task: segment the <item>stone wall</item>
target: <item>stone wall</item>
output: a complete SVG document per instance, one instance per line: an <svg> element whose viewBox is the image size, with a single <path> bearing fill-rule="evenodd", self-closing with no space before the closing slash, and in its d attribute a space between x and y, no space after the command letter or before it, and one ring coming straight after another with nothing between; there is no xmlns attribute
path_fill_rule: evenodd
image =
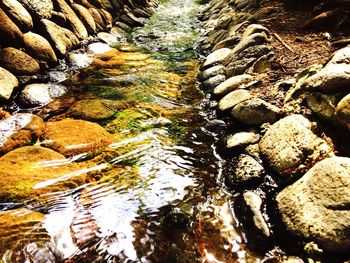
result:
<svg viewBox="0 0 350 263"><path fill-rule="evenodd" d="M328 32L310 31L308 26L323 19L322 30L331 23L332 8L329 12L326 4L311 6L306 9L291 10L283 1L215 0L203 12L201 18L204 31L201 41L202 50L205 55L198 78L207 98L208 122L205 128L217 134L219 140L217 150L226 160L223 165L223 179L227 187L240 197L235 201L237 214L246 211L240 218L246 233L247 242L261 252L273 255L273 249L287 229L288 237L298 237L299 253L316 260L324 260L341 255L348 257L350 240L350 165L348 136L350 132L350 89L350 48L348 39L338 40L343 33L338 32L348 18L338 21L338 27ZM295 251L297 243L290 239L287 245ZM277 254L278 262L290 261ZM291 262L304 262L294 258Z"/></svg>
<svg viewBox="0 0 350 263"><path fill-rule="evenodd" d="M68 51L77 47L83 41L95 35L99 36L99 32L111 30L112 34L117 38L133 27L142 26L145 19L150 17L156 4L150 0L2 0L0 4L0 101L8 101L19 84L18 77L36 75L57 64L60 58L64 57ZM104 39L103 34L99 37Z"/></svg>

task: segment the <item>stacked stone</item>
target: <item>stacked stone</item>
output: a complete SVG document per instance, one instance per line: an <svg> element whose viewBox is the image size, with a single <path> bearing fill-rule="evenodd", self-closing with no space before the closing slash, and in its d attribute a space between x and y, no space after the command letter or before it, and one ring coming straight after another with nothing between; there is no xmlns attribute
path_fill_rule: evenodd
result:
<svg viewBox="0 0 350 263"><path fill-rule="evenodd" d="M271 32L262 25L252 23L265 11L258 8L260 1L234 0L214 0L204 11L201 17L205 29L201 42L203 53L208 54L202 65L198 78L209 99L209 109L213 111L206 127L211 131L218 133L225 149L219 148L227 158L223 168L223 178L230 189L243 190L242 200L251 215L250 223L248 232L253 232L253 238L262 237L262 244L270 244L273 233L268 220L269 213L265 214L266 204L262 201L268 192L275 191L266 175L272 174L278 190L273 197L282 221L289 232L305 241L305 250L314 252L349 253L350 243L350 158L335 156L332 142L320 132L317 121L321 118L333 124L350 129L350 97L348 89L350 85L350 46L337 51L325 66L314 65L283 86L290 87L282 106L274 103L272 99L263 100L261 94L252 91L265 75L274 59L273 49L269 43ZM305 104L314 112L316 122L312 122L302 109ZM263 94L266 99L269 94ZM245 215L244 220L249 221Z"/></svg>
<svg viewBox="0 0 350 263"><path fill-rule="evenodd" d="M81 0L77 1L71 0L2 0L0 5L0 98L3 102L9 100L14 90L19 86L18 76L33 76L58 63L58 59L64 57L68 51L78 46L80 42L97 33L99 38L110 44L110 39L102 31L110 30L114 38L136 26L142 26L146 18L150 17L156 5L154 1L142 0Z"/></svg>

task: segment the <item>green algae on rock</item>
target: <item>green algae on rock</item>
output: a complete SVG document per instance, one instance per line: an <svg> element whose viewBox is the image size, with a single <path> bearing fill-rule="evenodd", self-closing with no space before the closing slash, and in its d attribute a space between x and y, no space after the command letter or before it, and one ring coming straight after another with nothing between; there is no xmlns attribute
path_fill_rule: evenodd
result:
<svg viewBox="0 0 350 263"><path fill-rule="evenodd" d="M82 100L77 102L69 109L68 114L69 116L74 118L95 121L105 120L113 118L113 116L117 111L131 107L127 104L119 101L108 100L92 99Z"/></svg>
<svg viewBox="0 0 350 263"><path fill-rule="evenodd" d="M88 121L67 119L55 122L48 122L46 125L45 131L42 137L44 145L68 157L74 156L80 154L86 154L90 157L99 153L110 144L112 143L112 136L99 125Z"/></svg>
<svg viewBox="0 0 350 263"><path fill-rule="evenodd" d="M36 197L38 195L54 191L63 190L69 188L69 186L76 186L85 182L82 177L84 173L77 164L72 163L62 155L50 149L38 146L27 146L11 151L0 158L0 197L3 202L10 201L19 201ZM71 179L67 184L67 179Z"/></svg>

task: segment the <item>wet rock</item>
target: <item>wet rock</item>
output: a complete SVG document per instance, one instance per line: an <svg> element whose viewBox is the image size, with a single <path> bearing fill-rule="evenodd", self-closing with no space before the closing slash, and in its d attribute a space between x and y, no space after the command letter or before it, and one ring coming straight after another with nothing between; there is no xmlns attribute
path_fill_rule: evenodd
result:
<svg viewBox="0 0 350 263"><path fill-rule="evenodd" d="M81 21L82 21L85 26L88 33L93 34L96 32L96 25L93 17L89 11L88 10L88 9L81 5L77 4L73 4L72 7Z"/></svg>
<svg viewBox="0 0 350 263"><path fill-rule="evenodd" d="M333 157L322 160L313 167L300 179L292 185L283 190L277 196L278 208L281 214L283 221L288 229L294 234L308 240L314 241L322 248L331 252L347 252L350 245L350 210L349 206L350 194L350 159L343 157Z"/></svg>
<svg viewBox="0 0 350 263"><path fill-rule="evenodd" d="M20 208L12 210L0 212L0 251L1 255L8 254L4 252L14 249L22 243L27 243L34 242L46 239L49 240L49 236L42 226L44 224L45 216L43 213L35 212L25 208ZM11 259L11 256L9 261L5 260L4 262L16 262L15 257ZM37 231L33 231L34 226L37 226ZM8 256L5 256L1 259L8 258Z"/></svg>
<svg viewBox="0 0 350 263"><path fill-rule="evenodd" d="M93 58L91 55L84 53L69 53L68 58L69 64L74 68L84 68L90 66L93 62Z"/></svg>
<svg viewBox="0 0 350 263"><path fill-rule="evenodd" d="M213 90L213 94L217 96L221 97L236 89L241 88L241 86L250 82L254 80L254 77L248 74L242 74L244 75L239 75L232 77L228 79L224 82L219 85Z"/></svg>
<svg viewBox="0 0 350 263"><path fill-rule="evenodd" d="M112 49L108 44L102 43L93 43L89 45L88 46L88 50L92 52L93 53L97 54L101 54L111 51Z"/></svg>
<svg viewBox="0 0 350 263"><path fill-rule="evenodd" d="M100 152L109 145L112 141L111 135L107 132L98 124L82 120L64 119L65 120L54 122L47 122L45 132L43 135L43 143L44 145L57 151L66 156L72 156L84 153L90 157Z"/></svg>
<svg viewBox="0 0 350 263"><path fill-rule="evenodd" d="M350 94L349 94L346 96L337 104L336 109L336 115L337 119L349 129L350 129Z"/></svg>
<svg viewBox="0 0 350 263"><path fill-rule="evenodd" d="M127 33L123 30L121 28L114 26L113 26L110 31L112 35L113 35L121 42L122 42L126 41L127 37Z"/></svg>
<svg viewBox="0 0 350 263"><path fill-rule="evenodd" d="M43 120L39 117L35 115L27 113L19 113L0 121L0 154L4 154L16 148L31 144L35 142L40 136L42 132L44 125Z"/></svg>
<svg viewBox="0 0 350 263"><path fill-rule="evenodd" d="M350 84L350 47L345 47L345 48L338 50L334 55L331 60L327 63L325 67L315 74L307 78L302 85L302 88L309 90L314 90L319 91L323 93L331 93L348 91Z"/></svg>
<svg viewBox="0 0 350 263"><path fill-rule="evenodd" d="M51 0L19 0L23 5L31 14L36 16L37 18L41 19L46 18L44 19L49 19L51 18L51 14L54 8L53 9L53 4Z"/></svg>
<svg viewBox="0 0 350 263"><path fill-rule="evenodd" d="M243 197L245 202L248 207L248 208L253 216L253 221L255 226L264 236L269 237L270 235L270 230L268 225L265 219L264 218L262 211L262 206L263 202L260 196L254 192L252 191L248 191L243 194Z"/></svg>
<svg viewBox="0 0 350 263"><path fill-rule="evenodd" d="M312 132L312 123L307 119L301 115L291 115L282 119L271 126L260 141L259 145L261 152L272 168L274 170L282 175L290 175L304 171L318 160L325 158L331 154L332 150L330 146L322 139Z"/></svg>
<svg viewBox="0 0 350 263"><path fill-rule="evenodd" d="M231 49L227 48L221 48L211 53L206 59L202 66L203 71L204 70L209 68L223 63L223 62L231 52Z"/></svg>
<svg viewBox="0 0 350 263"><path fill-rule="evenodd" d="M50 43L43 37L35 33L29 32L23 35L24 42L27 48L35 58L45 61L49 63L57 63L57 58L55 53Z"/></svg>
<svg viewBox="0 0 350 263"><path fill-rule="evenodd" d="M117 111L128 108L128 105L119 101L94 99L89 100L82 100L77 102L70 108L68 112L68 116L75 118L83 119L87 120L96 121L104 120L112 118Z"/></svg>
<svg viewBox="0 0 350 263"><path fill-rule="evenodd" d="M78 45L79 41L75 35L69 30L65 28L61 27L54 23L48 20L45 19L41 20L41 21L45 31L48 36L49 39L60 56L65 56L69 49L70 49Z"/></svg>
<svg viewBox="0 0 350 263"><path fill-rule="evenodd" d="M163 221L163 225L166 231L177 229L186 229L189 225L190 221L189 217L185 213L173 211L172 211L166 215Z"/></svg>
<svg viewBox="0 0 350 263"><path fill-rule="evenodd" d="M231 116L236 119L246 124L255 125L259 125L267 122L272 123L277 121L281 115L281 110L277 107L261 99L257 98L251 98L240 103L235 106L234 107L231 112Z"/></svg>
<svg viewBox="0 0 350 263"><path fill-rule="evenodd" d="M258 33L266 33L264 34L269 35L270 32L269 31L267 28L259 24L252 24L248 26L243 33L242 38L242 39L246 39L247 38L251 35Z"/></svg>
<svg viewBox="0 0 350 263"><path fill-rule="evenodd" d="M213 89L220 84L226 80L226 79L225 75L221 74L210 78L203 82L202 81L201 87L205 90L211 90Z"/></svg>
<svg viewBox="0 0 350 263"><path fill-rule="evenodd" d="M242 186L243 184L254 183L258 182L264 174L265 171L263 166L252 157L248 155L244 154L240 154L239 156L233 158L226 163L223 168L223 174L225 177L225 182L231 186Z"/></svg>
<svg viewBox="0 0 350 263"><path fill-rule="evenodd" d="M118 41L117 37L112 34L105 32L101 32L97 34L97 37L102 41L109 45L112 45L118 43Z"/></svg>
<svg viewBox="0 0 350 263"><path fill-rule="evenodd" d="M40 72L40 67L36 60L24 52L18 49L10 47L6 48L1 49L0 56L0 62L4 68L8 69L10 71L15 74L22 75L32 75L36 74Z"/></svg>
<svg viewBox="0 0 350 263"><path fill-rule="evenodd" d="M55 84L47 84L37 83L35 84L30 84L24 87L24 88L20 95L20 101L24 104L31 107L36 106L40 106L48 104L53 101L54 98L62 96L66 91L66 88L63 86Z"/></svg>
<svg viewBox="0 0 350 263"><path fill-rule="evenodd" d="M4 100L8 100L10 98L13 91L18 85L19 84L17 79L12 73L5 69L1 67L0 68L0 99Z"/></svg>
<svg viewBox="0 0 350 263"><path fill-rule="evenodd" d="M28 31L32 30L33 26L33 21L31 16L28 12L23 6L23 5L16 0L3 0L2 2L2 6L4 10L15 24L24 31Z"/></svg>
<svg viewBox="0 0 350 263"><path fill-rule="evenodd" d="M89 11L93 18L95 22L96 27L96 31L102 31L107 28L101 15L98 11L97 9L93 8L89 8Z"/></svg>
<svg viewBox="0 0 350 263"><path fill-rule="evenodd" d="M215 120L211 120L206 123L204 127L207 130L211 132L218 133L219 133L227 128L227 126L225 122L221 120L217 120L217 119Z"/></svg>
<svg viewBox="0 0 350 263"><path fill-rule="evenodd" d="M328 95L317 92L312 92L314 93L307 93L305 97L305 99L309 108L318 116L326 120L331 121L335 121L335 116L337 101L338 101L337 96L333 95Z"/></svg>
<svg viewBox="0 0 350 263"><path fill-rule="evenodd" d="M232 149L240 148L249 144L253 144L258 142L260 140L260 136L258 133L254 132L239 132L232 135L228 136L227 141L227 145L226 143L227 148Z"/></svg>
<svg viewBox="0 0 350 263"><path fill-rule="evenodd" d="M225 74L225 67L221 65L217 65L219 66L214 66L203 71L198 74L198 78L200 81L204 81L212 77L214 77L221 74Z"/></svg>
<svg viewBox="0 0 350 263"><path fill-rule="evenodd" d="M69 74L66 72L58 71L54 70L49 72L48 73L49 81L51 82L58 83L62 82L68 79L69 78Z"/></svg>
<svg viewBox="0 0 350 263"><path fill-rule="evenodd" d="M84 25L77 16L69 5L63 0L54 0L57 5L59 10L65 15L68 23L74 34L81 40L87 38L88 34L88 33Z"/></svg>
<svg viewBox="0 0 350 263"><path fill-rule="evenodd" d="M5 202L27 200L36 196L56 190L62 189L67 189L67 187L63 188L64 182L74 175L74 182L85 182L77 176L82 174L79 170L79 166L66 160L64 156L50 149L37 146L26 146L12 151L6 154L0 158L0 194L1 200ZM74 186L73 181L68 184Z"/></svg>
<svg viewBox="0 0 350 263"><path fill-rule="evenodd" d="M23 40L23 35L21 31L13 21L8 17L4 11L0 8L0 43L7 46L10 45L16 46L21 46L21 44Z"/></svg>
<svg viewBox="0 0 350 263"><path fill-rule="evenodd" d="M240 89L238 89L231 92L225 96L219 101L218 108L221 111L223 111L231 109L237 105L238 104L251 98L250 92L246 90Z"/></svg>

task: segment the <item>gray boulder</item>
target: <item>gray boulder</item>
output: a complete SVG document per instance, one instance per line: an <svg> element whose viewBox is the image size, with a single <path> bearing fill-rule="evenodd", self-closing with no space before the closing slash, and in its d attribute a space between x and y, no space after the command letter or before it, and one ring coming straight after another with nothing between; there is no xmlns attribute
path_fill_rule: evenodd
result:
<svg viewBox="0 0 350 263"><path fill-rule="evenodd" d="M246 124L255 125L259 125L267 122L272 123L277 121L281 115L281 110L277 107L261 99L257 98L252 98L239 103L232 109L231 114L232 117Z"/></svg>
<svg viewBox="0 0 350 263"><path fill-rule="evenodd" d="M254 77L248 74L242 74L244 75L240 75L232 77L228 79L224 82L222 83L213 90L213 94L217 96L221 97L236 89L241 88L241 86L250 82L254 80Z"/></svg>
<svg viewBox="0 0 350 263"><path fill-rule="evenodd" d="M203 71L198 74L198 78L200 81L204 81L208 79L217 75L224 74L225 74L225 67L221 65L217 65L209 68Z"/></svg>
<svg viewBox="0 0 350 263"><path fill-rule="evenodd" d="M224 97L219 101L218 108L221 111L223 111L231 109L238 104L251 98L250 92L246 90L242 89L238 89L231 92Z"/></svg>
<svg viewBox="0 0 350 263"><path fill-rule="evenodd" d="M344 48L337 51L332 58L326 65L325 67L315 74L306 79L302 86L305 90L314 90L319 91L323 93L332 93L339 92L350 91L350 46Z"/></svg>
<svg viewBox="0 0 350 263"><path fill-rule="evenodd" d="M302 172L319 160L328 157L332 152L331 147L322 139L312 132L312 123L307 119L301 115L290 115L277 122L270 127L262 138L259 143L260 150L262 154L266 159L273 170L284 176L291 175Z"/></svg>
<svg viewBox="0 0 350 263"><path fill-rule="evenodd" d="M263 175L265 171L263 166L251 156L245 154L241 154L238 156L233 158L226 163L223 169L223 174L227 183L231 185L239 185L247 183L254 182L260 179Z"/></svg>
<svg viewBox="0 0 350 263"><path fill-rule="evenodd" d="M301 237L315 242L322 248L328 251L337 253L342 252L348 252L350 245L350 158L340 157L333 157L322 160L313 167L300 179L292 185L285 189L277 195L278 209L287 228L294 234Z"/></svg>
<svg viewBox="0 0 350 263"><path fill-rule="evenodd" d="M253 131L249 131L251 132L239 132L232 135L228 136L227 140L226 147L230 149L234 149L245 146L251 144L257 143L260 139L260 135L257 133Z"/></svg>
<svg viewBox="0 0 350 263"><path fill-rule="evenodd" d="M227 48L221 48L211 53L206 59L202 67L204 70L209 68L210 67L218 65L223 63L224 60L228 57L231 52L231 49Z"/></svg>

